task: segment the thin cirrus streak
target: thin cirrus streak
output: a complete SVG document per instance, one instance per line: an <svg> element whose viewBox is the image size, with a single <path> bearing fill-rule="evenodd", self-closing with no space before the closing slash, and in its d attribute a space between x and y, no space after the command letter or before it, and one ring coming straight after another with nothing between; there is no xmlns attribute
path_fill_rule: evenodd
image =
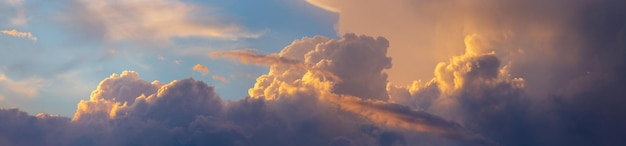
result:
<svg viewBox="0 0 626 146"><path fill-rule="evenodd" d="M22 32L18 31L15 29L11 30L2 30L0 31L1 33L16 37L25 38L26 38L33 41L34 42L35 42L39 39L37 37L33 36L31 32Z"/></svg>
<svg viewBox="0 0 626 146"><path fill-rule="evenodd" d="M228 83L229 82L225 77L217 75L213 75L212 78L214 80L219 81L223 83Z"/></svg>
<svg viewBox="0 0 626 146"><path fill-rule="evenodd" d="M216 57L223 57L228 58L232 60L239 61L245 64L252 64L269 66L277 64L278 65L285 65L304 69L313 73L318 74L331 79L336 82L341 82L340 78L331 72L317 69L307 64L301 62L297 60L291 59L276 55L267 55L257 54L253 52L245 50L235 50L227 52L213 52L208 55L213 58Z"/></svg>

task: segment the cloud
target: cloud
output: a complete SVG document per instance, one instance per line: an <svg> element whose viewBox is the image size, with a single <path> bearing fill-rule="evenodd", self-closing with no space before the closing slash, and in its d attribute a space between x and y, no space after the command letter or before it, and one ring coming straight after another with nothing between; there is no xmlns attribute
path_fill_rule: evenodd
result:
<svg viewBox="0 0 626 146"><path fill-rule="evenodd" d="M271 64L269 74L257 78L257 84L249 91L251 96L268 100L281 100L281 98L296 98L300 94L313 94L324 101L339 105L341 109L356 113L369 119L378 124L407 129L434 134L466 142L489 144L491 143L480 136L466 130L461 126L425 112L413 111L407 107L387 102L386 77L382 70L390 67L390 59L385 56L387 41L383 38L375 38L364 36L357 36L353 34L347 34L340 40L331 40L322 37L306 38L294 42L278 54L269 56L264 55L252 54L247 51L232 52L225 54L220 52L211 55L220 55L229 56L235 59L240 59L244 62ZM338 76L342 82L336 82L313 76L300 68L285 68L285 66L296 63L300 60L305 60L305 63L316 64L315 68L325 69L337 74L347 71L353 71ZM374 88L362 89L363 86L368 87L368 85L378 85ZM342 88L356 88L360 90L350 91ZM380 93L370 92L374 89L381 89ZM369 82L357 82L366 78ZM289 55L296 59L285 59ZM376 78L381 78L382 81L377 82ZM362 63L362 66L354 62Z"/></svg>
<svg viewBox="0 0 626 146"><path fill-rule="evenodd" d="M262 95L266 98L275 98L273 95L265 94L275 90L270 84L291 83L304 76L319 74L335 81L336 85L332 92L340 94L347 94L365 98L387 99L386 85L387 83L387 75L382 71L391 67L391 58L386 57L386 50L388 46L388 41L381 37L376 38L365 36L359 36L352 34L347 34L340 40L330 40L327 38L319 36L312 38L305 38L294 42L282 50L280 54L264 55L255 54L251 52L240 50L229 52L213 52L209 56L223 56L240 61L244 63L253 63L257 64L270 65L271 71L268 75L265 75L258 78L254 88L249 90L250 95L254 97Z"/></svg>
<svg viewBox="0 0 626 146"><path fill-rule="evenodd" d="M1 8L7 8L10 10L15 10L12 12L8 11L4 11L2 12L7 12L8 15L13 14L12 18L9 21L11 25L16 26L21 26L26 24L27 23L26 12L25 8L23 6L23 0L2 0L0 3L4 3L7 5L0 7Z"/></svg>
<svg viewBox="0 0 626 146"><path fill-rule="evenodd" d="M28 99L32 99L38 95L38 92L41 87L42 80L37 78L30 78L22 80L17 81L6 76L4 73L0 72L0 88L0 96L3 95L8 98L20 97L24 97Z"/></svg>
<svg viewBox="0 0 626 146"><path fill-rule="evenodd" d="M626 13L622 8L624 2L608 0L577 2L531 0L498 2L486 0L469 3L462 1L391 1L393 8L418 11L423 16L434 14L442 17L398 17L403 18L430 18L460 23L465 29L459 30L454 26L443 26L435 30L459 31L459 34L437 36L435 42L445 38L460 50L453 56L438 61L425 71L417 64L403 73L410 74L412 69L429 72L427 80L405 80L409 85L398 85L388 81L386 71L392 67L392 52L395 39L352 34L343 35L339 40L320 36L295 40L276 54L264 55L249 51L214 52L209 56L229 58L236 61L268 66L269 72L258 77L254 86L249 91L249 96L239 100L225 100L209 85L191 78L164 83L142 80L136 72L128 71L112 75L101 82L88 100L79 101L74 118L57 117L46 114L31 116L16 109L0 109L0 145L344 145L595 145L623 145L625 115L622 94L626 81L624 33L626 21L621 19ZM372 21L384 16L387 4L369 1L361 1L371 12L366 13ZM349 7L331 7L342 13L350 13ZM376 21L390 25L405 25L399 21ZM418 47L423 48L445 44L446 41ZM423 21L424 25L431 26L431 21ZM378 23L358 23L363 26ZM402 62L407 66L417 62ZM461 23L452 19L463 18ZM416 34L412 31L405 30L407 34ZM406 51L407 56L416 55Z"/></svg>
<svg viewBox="0 0 626 146"><path fill-rule="evenodd" d="M220 82L224 83L228 83L228 80L224 77L217 75L213 75L212 78L214 80L220 81Z"/></svg>
<svg viewBox="0 0 626 146"><path fill-rule="evenodd" d="M83 100L78 103L77 109L73 118L74 121L84 119L94 119L98 120L110 118L114 118L117 114L111 110L124 107L129 104L133 104L138 96L143 95L148 95L156 93L158 88L160 88L163 84L157 81L151 83L144 80L140 80L138 74L132 71L124 71L121 75L114 74L100 82L97 88L92 93L88 101Z"/></svg>
<svg viewBox="0 0 626 146"><path fill-rule="evenodd" d="M8 35L16 37L25 38L26 38L33 41L34 42L36 42L38 40L37 37L34 36L30 33L32 32L20 32L15 29L11 30L0 30L0 32L5 34Z"/></svg>
<svg viewBox="0 0 626 146"><path fill-rule="evenodd" d="M52 116L44 114L40 114L35 117L28 114L17 109L0 109L0 128L3 129L0 133L0 144L3 145L62 145L62 139L58 139L54 137L61 132L64 132L66 126L67 126L69 119L64 117Z"/></svg>
<svg viewBox="0 0 626 146"><path fill-rule="evenodd" d="M515 139L514 136L525 137L530 136L525 128L529 128L525 120L521 120L526 118L528 103L524 91L524 79L511 77L508 65L502 65L495 52L489 49L485 41L481 39L480 35L467 35L466 40L466 54L454 56L447 62L442 62L437 65L434 78L427 82L415 81L409 86L388 85L387 89L389 93L391 103L395 103L408 106L407 109L420 110L456 122L466 129L453 130L449 129L444 132L437 131L437 129L425 129L437 132L441 135L489 145L523 143L522 139ZM479 134L474 134L466 131L471 131ZM505 126L508 130L503 130ZM514 133L509 133L511 129Z"/></svg>
<svg viewBox="0 0 626 146"><path fill-rule="evenodd" d="M486 139L480 135L467 130L457 123L451 122L424 111L418 111L412 110L408 107L397 104L380 101L364 100L360 98L347 96L341 97L334 97L330 96L330 101L338 103L342 109L360 114L361 115L367 117L374 122L393 127L398 127L423 132L430 133L464 142L465 144L478 145L494 145L494 143Z"/></svg>
<svg viewBox="0 0 626 146"><path fill-rule="evenodd" d="M426 80L432 77L432 70L438 62L442 61L448 58L450 54L460 53L461 51L454 50L462 47L462 43L457 43L458 39L462 39L464 34L463 28L456 25L463 25L462 17L450 16L464 9L455 6L464 6L463 1L459 0L441 1L415 0L391 0L387 1L365 0L344 0L340 1L324 0L307 0L307 2L326 10L337 13L339 17L336 26L337 34L354 33L361 35L378 36L383 36L391 42L389 48L388 55L393 58L392 62L394 67L386 71L390 75L389 80L393 83L399 85L404 85L409 84L414 80ZM461 34L450 35L453 33L459 33Z"/></svg>
<svg viewBox="0 0 626 146"><path fill-rule="evenodd" d="M337 81L340 81L340 78L333 74L329 72L321 70L315 68L311 65L305 64L299 61L275 55L263 55L252 52L245 50L235 50L228 52L213 52L208 55L211 57L225 57L247 64L251 63L253 64L270 66L274 65L283 66L293 67L299 69L303 69L311 72L317 74L330 78Z"/></svg>
<svg viewBox="0 0 626 146"><path fill-rule="evenodd" d="M305 38L296 41L279 54L273 55L260 55L247 52L228 52L221 55L247 59L255 63L263 63L270 66L270 72L258 78L257 83L251 91L273 91L262 94L251 93L251 97L233 101L222 99L211 86L191 78L175 81L165 84L156 81L150 82L140 79L138 73L131 71L125 71L120 74L114 74L103 80L93 92L89 100L83 100L78 103L76 113L72 119L64 118L51 127L34 127L43 140L37 145L153 145L157 144L180 145L203 145L207 144L230 145L317 145L344 144L358 145L379 144L404 144L408 145L429 143L450 144L460 143L473 144L491 144L488 140L456 123L424 111L413 110L408 107L387 101L386 82L380 82L376 79L386 77L381 71L389 66L389 58L385 56L386 39L348 34L341 39L334 40L321 37ZM341 73L346 70L354 70L361 74L356 76L374 80L362 83L354 81L353 77L345 75L336 75L340 79L329 78L314 72ZM371 95L363 96L346 89L348 85L360 84L376 84ZM352 58L370 65L354 65ZM9 144L20 144L21 139L12 139ZM46 129L65 129L52 134ZM41 123L56 123L51 120L41 119ZM271 82L263 81L270 77L276 79ZM27 119L35 119L34 116L22 115ZM3 131L0 134L8 134L11 130ZM296 59L281 58L287 55ZM384 94L380 98L373 95Z"/></svg>
<svg viewBox="0 0 626 146"><path fill-rule="evenodd" d="M114 74L102 81L89 100L81 101L73 119L43 114L32 116L14 109L0 109L0 114L3 130L0 134L6 139L0 142L10 145L19 144L52 145L146 145L162 144L191 145L217 144L222 145L290 145L294 144L317 145L336 143L348 143L358 145L377 143L411 143L411 140L389 137L395 130L377 126L349 113L341 112L334 104L318 100L317 94L321 90L303 90L298 93L283 95L292 97L279 100L270 100L247 98L235 101L223 101L214 90L203 82L189 78L164 84L152 83L139 79L137 72L125 71L120 75ZM441 121L433 120L427 115L423 120L437 123ZM380 110L390 112L395 111L395 108ZM23 131L15 135L15 131ZM24 139L28 134L29 140Z"/></svg>
<svg viewBox="0 0 626 146"><path fill-rule="evenodd" d="M205 66L200 64L196 64L193 68L193 71L196 71L202 73L203 76L208 74L209 73L209 69Z"/></svg>
<svg viewBox="0 0 626 146"><path fill-rule="evenodd" d="M60 16L65 21L79 30L83 33L96 38L103 38L110 41L118 41L128 39L147 42L163 42L175 37L202 37L223 39L256 38L262 34L249 33L239 26L234 24L230 24L217 16L210 8L203 8L195 6L191 4L176 0L166 0L150 1L142 0L120 1L99 1L77 0L70 4L71 8ZM206 15L198 16L201 13L210 12L214 15Z"/></svg>
<svg viewBox="0 0 626 146"><path fill-rule="evenodd" d="M384 36L390 40L389 54L393 59L394 68L388 71L391 83L388 87L392 102L410 106L415 109L422 109L459 123L480 133L492 133L483 135L502 145L596 145L626 143L618 138L625 124L618 124L625 115L617 113L623 109L613 103L621 103L619 87L624 85L624 77L616 75L624 73L625 44L624 40L625 20L624 1L614 0L584 1L548 0L523 0L505 1L483 0L469 2L460 0L442 1L411 0L369 1L347 0L343 1L307 0L312 4L339 14L337 28L339 34L348 32L352 33ZM464 54L448 60L449 54ZM435 68L435 79L429 80L432 75L431 68ZM446 61L442 65L434 62Z"/></svg>

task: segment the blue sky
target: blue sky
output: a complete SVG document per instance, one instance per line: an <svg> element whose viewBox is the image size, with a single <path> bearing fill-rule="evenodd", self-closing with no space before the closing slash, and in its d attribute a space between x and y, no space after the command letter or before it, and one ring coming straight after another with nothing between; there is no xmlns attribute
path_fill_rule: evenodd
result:
<svg viewBox="0 0 626 146"><path fill-rule="evenodd" d="M237 26L239 33L248 33L256 36L249 37L243 35L236 38L226 38L201 36L179 36L173 35L151 40L135 39L110 39L102 26L104 22L95 18L71 18L81 17L80 13L90 12L73 1L14 1L4 0L0 6L0 30L15 30L19 32L30 32L37 40L0 34L0 73L6 76L5 83L0 85L4 88L11 86L21 85L32 89L32 92L0 91L1 99L0 106L7 108L17 107L32 114L43 112L71 116L76 109L75 104L82 99L88 99L91 92L97 86L98 82L112 74L127 70L138 71L142 79L166 82L191 77L204 81L215 87L224 99L239 99L248 95L247 89L253 86L257 76L267 72L267 68L251 65L245 65L222 59L213 59L207 56L211 51L221 51L247 49L252 49L265 54L276 53L296 39L318 35L336 37L335 25L338 18L337 14L329 12L311 5L304 1L280 0L269 0L265 1L245 0L222 1L218 0L202 1L184 1L183 6L193 6L193 10L183 15L191 20L216 19L200 25L208 27L225 24ZM192 71L192 67L197 64L206 65L210 71L207 75ZM224 77L228 82L217 81L213 76ZM133 34L140 37L147 34ZM168 30L167 26L161 29Z"/></svg>

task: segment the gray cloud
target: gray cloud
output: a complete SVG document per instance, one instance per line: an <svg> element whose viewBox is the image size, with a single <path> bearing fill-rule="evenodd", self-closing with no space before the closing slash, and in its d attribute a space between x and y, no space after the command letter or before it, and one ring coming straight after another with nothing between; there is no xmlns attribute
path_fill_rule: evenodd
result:
<svg viewBox="0 0 626 146"><path fill-rule="evenodd" d="M68 118L45 115L31 116L16 109L4 109L0 111L5 128L0 135L14 135L17 131L19 138L4 137L8 139L4 144L15 145L132 145L316 145L347 144L356 145L400 143L410 144L414 141L404 139L399 136L408 131L399 131L364 120L357 114L341 110L336 104L319 99L319 94L304 90L294 94L282 93L288 97L277 100L267 100L248 97L237 101L222 101L213 88L202 82L190 78L163 84L138 79L138 73L127 71L119 75L115 74L102 81L89 100L80 102L75 116L72 120ZM404 110L403 117L417 117L428 122L427 126L439 125L443 127L459 127L425 113L412 113ZM393 105L380 106L380 111L399 112ZM428 138L450 143L451 141L435 137ZM133 100L125 98L137 95ZM366 100L363 104L370 105ZM379 107L373 105L366 107Z"/></svg>

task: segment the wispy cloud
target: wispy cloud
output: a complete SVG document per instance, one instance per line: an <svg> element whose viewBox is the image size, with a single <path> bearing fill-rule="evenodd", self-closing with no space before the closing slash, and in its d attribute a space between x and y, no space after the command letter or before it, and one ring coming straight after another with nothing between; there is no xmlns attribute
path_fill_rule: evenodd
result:
<svg viewBox="0 0 626 146"><path fill-rule="evenodd" d="M12 98L19 97L33 98L38 95L39 88L41 88L42 80L40 79L34 78L30 78L23 80L16 81L16 80L10 78L4 74L5 73L0 72L0 95L5 95L3 96Z"/></svg>
<svg viewBox="0 0 626 146"><path fill-rule="evenodd" d="M204 37L237 40L239 38L255 38L260 37L262 33L250 33L246 31L241 27L235 24L226 22L220 18L217 14L197 16L198 11L211 11L211 8L204 8L196 6L177 0L157 0L153 1L143 0L115 1L103 1L77 0L76 8L65 13L61 17L73 25L76 25L84 31L95 31L90 34L98 34L104 36L106 39L115 41L128 39L152 42L167 42L170 38L177 37ZM95 30L92 27L101 27Z"/></svg>
<svg viewBox="0 0 626 146"><path fill-rule="evenodd" d="M34 42L35 42L39 39L37 37L33 36L31 32L20 32L15 29L11 30L1 30L0 32L4 34L16 37L25 38L26 38L33 41Z"/></svg>
<svg viewBox="0 0 626 146"><path fill-rule="evenodd" d="M315 68L311 65L306 64L300 61L279 56L274 54L272 55L267 55L257 54L253 52L246 50L235 50L227 52L213 52L208 55L211 57L225 57L231 59L235 61L239 61L245 64L252 64L268 66L275 65L291 66L294 67L304 69L313 73L325 76L335 81L340 82L341 80L339 77L328 71L322 70Z"/></svg>
<svg viewBox="0 0 626 146"><path fill-rule="evenodd" d="M228 81L225 77L217 75L213 75L212 78L214 80L219 81L223 83L228 83Z"/></svg>
<svg viewBox="0 0 626 146"><path fill-rule="evenodd" d="M23 6L23 0L0 0L0 3L4 3L11 8L14 9L13 16L14 14L13 18L10 19L10 24L14 26L19 26L23 25L27 23L26 11L24 7ZM1 5L0 8L2 8Z"/></svg>

